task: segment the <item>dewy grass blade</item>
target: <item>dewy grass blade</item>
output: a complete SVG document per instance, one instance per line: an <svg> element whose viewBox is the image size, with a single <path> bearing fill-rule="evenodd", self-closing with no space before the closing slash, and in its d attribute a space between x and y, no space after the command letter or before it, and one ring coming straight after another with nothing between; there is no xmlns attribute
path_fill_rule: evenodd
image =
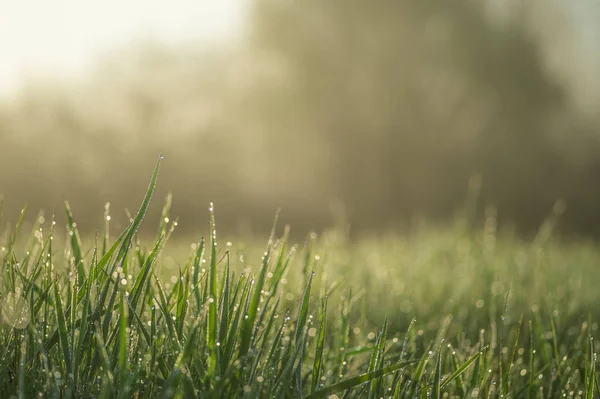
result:
<svg viewBox="0 0 600 399"><path fill-rule="evenodd" d="M230 254L228 250L226 260L226 266L223 279L223 288L221 294L220 312L221 318L219 329L219 350L219 368L222 373L227 366L224 362L223 355L225 351L225 347L227 338L227 333L229 326L230 316L229 312L230 288Z"/></svg>
<svg viewBox="0 0 600 399"><path fill-rule="evenodd" d="M165 200L161 215L161 219L159 225L158 233L157 237L157 241L164 237L167 233L167 229L169 221L170 211L172 203L172 196L170 192L165 199Z"/></svg>
<svg viewBox="0 0 600 399"><path fill-rule="evenodd" d="M81 247L81 241L78 230L74 221L73 214L69 203L65 201L65 210L67 217L71 248L72 254L73 252L75 266L78 274L78 278L82 281L85 279L85 272L83 263L83 259Z"/></svg>
<svg viewBox="0 0 600 399"><path fill-rule="evenodd" d="M529 398L534 398L534 358L535 349L534 345L535 341L534 340L534 331L533 326L531 320L529 322L530 340L529 361L530 359L529 366Z"/></svg>
<svg viewBox="0 0 600 399"><path fill-rule="evenodd" d="M105 205L104 218L103 217L104 223L104 229L102 237L103 242L102 249L102 255L106 254L106 252L108 248L108 243L110 239L110 222L111 218L110 213L110 203L107 202Z"/></svg>
<svg viewBox="0 0 600 399"><path fill-rule="evenodd" d="M444 381L443 386L447 385L450 381L455 380L456 382L456 388L460 397L465 397L465 391L464 386L462 382L461 376L462 372L468 368L468 364L463 370L459 372L462 367L459 367L458 364L456 353L453 349L450 354L452 362L452 366L455 371L448 379ZM473 355L475 356L479 354Z"/></svg>
<svg viewBox="0 0 600 399"><path fill-rule="evenodd" d="M153 195L158 177L159 172L162 159L164 158L160 155L156 165L152 177L145 195L139 210L127 231L127 234L121 246L117 259L123 259L128 251L134 236L135 235L145 216Z"/></svg>
<svg viewBox="0 0 600 399"><path fill-rule="evenodd" d="M308 280L303 296L299 313L297 323L295 334L295 339L298 343L301 337L304 332L304 328L306 324L308 317L308 313L310 298L312 283L314 275L311 273Z"/></svg>
<svg viewBox="0 0 600 399"><path fill-rule="evenodd" d="M552 339L554 360L556 364L556 368L559 379L562 375L561 368L561 362L558 347L557 335L556 331L555 320L555 316L553 315L552 314L550 318L551 324Z"/></svg>
<svg viewBox="0 0 600 399"><path fill-rule="evenodd" d="M383 327L373 348L370 362L368 371L370 372L374 371L383 367L383 358L384 354L387 335L387 315L384 320ZM374 398L378 397L378 391L377 387L378 379L370 382L369 385L369 398Z"/></svg>
<svg viewBox="0 0 600 399"><path fill-rule="evenodd" d="M119 325L118 354L118 383L120 396L127 395L129 389L128 384L129 386L128 355L128 333L127 310L125 294L123 288L120 291L119 309L120 317Z"/></svg>
<svg viewBox="0 0 600 399"><path fill-rule="evenodd" d="M217 350L216 346L217 338L217 309L218 303L217 272L217 252L216 229L214 210L214 206L211 202L209 210L210 212L210 234L211 238L210 243L210 252L209 285L209 296L208 300L209 304L208 327L208 348L210 352L209 363L209 373L214 372L217 366Z"/></svg>
<svg viewBox="0 0 600 399"><path fill-rule="evenodd" d="M244 316L242 323L241 340L239 352L241 358L245 357L248 352L251 343L254 336L254 325L261 296L270 259L270 255L272 248L270 242L264 255L262 264L258 279L254 287L253 294L248 307L248 314Z"/></svg>
<svg viewBox="0 0 600 399"><path fill-rule="evenodd" d="M330 395L350 389L366 383L405 367L411 364L411 362L400 362L374 371L365 373L334 384L310 394L304 397L304 399L313 399L329 397Z"/></svg>
<svg viewBox="0 0 600 399"><path fill-rule="evenodd" d="M140 318L130 303L129 306L129 310L128 310L130 315L133 315L133 320L135 320L137 327L141 332L146 341L147 344L150 345L152 344L152 340L150 334L151 333L148 333L147 329L143 322Z"/></svg>
<svg viewBox="0 0 600 399"><path fill-rule="evenodd" d="M55 308L57 317L60 345L62 349L63 359L66 368L67 376L72 376L73 370L72 365L71 350L70 348L66 321L62 305L62 301L60 295L58 285L58 281L54 279L54 292ZM69 379L72 377L68 377Z"/></svg>
<svg viewBox="0 0 600 399"><path fill-rule="evenodd" d="M304 350L306 335L305 327L308 319L308 314L311 290L314 273L311 273L302 300L297 322L295 340L295 345L299 350L296 380L298 392L300 395L303 391L302 382L302 374L301 376L304 354Z"/></svg>
<svg viewBox="0 0 600 399"><path fill-rule="evenodd" d="M113 387L114 385L114 379L113 375L111 371L111 367L110 360L107 349L104 342L102 338L102 333L98 324L99 323L94 323L95 329L94 335L96 339L96 350L99 355L100 362L105 373L107 378L106 386Z"/></svg>
<svg viewBox="0 0 600 399"><path fill-rule="evenodd" d="M182 298L178 301L180 305L177 310L178 331L181 338L184 334L184 328L189 320L187 316L189 309L189 301L190 295L189 291L190 283L190 272L188 267L185 272L181 277L181 282L183 285L182 290L183 294Z"/></svg>
<svg viewBox="0 0 600 399"><path fill-rule="evenodd" d="M154 192L162 158L161 155L155 167L154 172L147 190L146 194L138 212L130 225L126 231L126 234L121 244L115 260L110 270L109 275L113 273L119 264L123 265L126 261L127 254L131 245L132 240L138 229L146 213ZM113 312L109 310L105 315L102 324L103 334L106 339L110 323L112 319ZM112 309L115 302L118 290L118 285L119 277L113 286L113 291L109 300L108 309ZM107 294L110 279L107 280L99 302L102 305Z"/></svg>
<svg viewBox="0 0 600 399"><path fill-rule="evenodd" d="M159 254L161 246L162 241L162 237L157 240L157 241L148 257L146 259L139 272L133 287L130 294L131 300L131 306L136 309L142 293L142 288L144 287L153 266Z"/></svg>
<svg viewBox="0 0 600 399"><path fill-rule="evenodd" d="M422 381L424 372L426 368L428 362L428 358L427 351L425 351L417 365L415 372L412 376L412 383L409 395L407 396L410 398L415 397L418 389Z"/></svg>
<svg viewBox="0 0 600 399"><path fill-rule="evenodd" d="M181 350L181 345L176 333L175 327L173 323L172 317L169 311L169 305L161 283L155 274L154 277L158 293L159 300L155 302L157 302L162 313L168 328L169 335L172 341L176 343L177 350Z"/></svg>
<svg viewBox="0 0 600 399"><path fill-rule="evenodd" d="M350 326L350 316L352 304L352 288L348 292L348 296L342 300L340 312L340 329L338 334L337 357L335 364L336 370L336 375L344 374L344 365L347 359L347 352L349 344Z"/></svg>
<svg viewBox="0 0 600 399"><path fill-rule="evenodd" d="M196 300L196 307L199 308L202 306L202 302L200 292L200 271L202 262L202 258L204 253L204 239L201 239L197 246L193 262L193 269L192 280L193 286L194 296Z"/></svg>
<svg viewBox="0 0 600 399"><path fill-rule="evenodd" d="M25 218L26 212L27 214L28 205L25 205L22 209L17 223L14 232L7 243L5 252L9 254L13 251L13 247L18 237Z"/></svg>
<svg viewBox="0 0 600 399"><path fill-rule="evenodd" d="M455 370L455 372L451 375L441 384L440 389L443 389L454 380L457 380L457 385L459 386L459 390L462 391L462 383L460 383L460 376L473 362L479 358L479 357L484 352L480 351L468 359L468 360Z"/></svg>
<svg viewBox="0 0 600 399"><path fill-rule="evenodd" d="M513 343L511 355L509 359L508 374L507 378L505 380L504 391L504 395L507 396L509 392L511 380L510 375L514 364L519 342L519 338L523 320L523 315L521 315L519 319L517 329L516 327L515 337Z"/></svg>
<svg viewBox="0 0 600 399"><path fill-rule="evenodd" d="M269 353L269 345L273 345L273 342L268 339L268 337L271 337L271 332L276 321L278 317L279 308L280 302L280 298L277 298L276 302L269 308L268 313L270 313L268 320L264 329L262 333L262 344L260 350L261 354ZM257 357L254 364L252 371L252 375L254 375L261 361L265 361L263 357ZM266 310L265 312L262 314L266 314ZM268 364L268 360L267 362L264 364Z"/></svg>
<svg viewBox="0 0 600 399"><path fill-rule="evenodd" d="M433 379L433 387L431 395L431 399L439 399L441 395L441 365L442 361L441 348L441 344L438 349L436 358L435 373Z"/></svg>
<svg viewBox="0 0 600 399"><path fill-rule="evenodd" d="M427 384L425 380L423 380L421 384L421 399L429 399L428 397L428 393Z"/></svg>
<svg viewBox="0 0 600 399"><path fill-rule="evenodd" d="M594 399L594 394L595 382L597 377L596 372L596 360L597 362L594 346L593 340L590 335L589 339L590 345L590 355L589 360L590 364L588 368L589 370L589 375L587 376L587 380L586 399Z"/></svg>
<svg viewBox="0 0 600 399"><path fill-rule="evenodd" d="M319 330L319 334L315 351L315 359L313 367L311 390L311 393L314 393L318 385L321 375L321 370L323 362L323 357L324 343L326 331L327 313L327 297L322 298L321 313L321 321Z"/></svg>
<svg viewBox="0 0 600 399"><path fill-rule="evenodd" d="M230 326L224 353L222 359L222 365L228 364L233 357L235 346L239 338L239 326L241 321L244 317L244 313L250 291L250 282L241 277L238 281L238 287L242 286L239 296L239 306L234 310L233 319Z"/></svg>
<svg viewBox="0 0 600 399"><path fill-rule="evenodd" d="M19 398L27 398L27 392L26 385L27 381L26 368L27 358L26 360L27 353L28 331L26 331L24 339L21 341L19 355L19 384L18 382L19 390Z"/></svg>
<svg viewBox="0 0 600 399"><path fill-rule="evenodd" d="M75 377L74 383L75 391L77 391L78 380L79 372L79 366L84 354L84 349L88 339L88 327L89 329L88 315L91 285L91 281L87 280L84 286L84 290L85 294L82 303L82 313L80 333L78 339L77 350L75 351L74 366L75 374L74 379ZM75 342L72 343L75 345Z"/></svg>

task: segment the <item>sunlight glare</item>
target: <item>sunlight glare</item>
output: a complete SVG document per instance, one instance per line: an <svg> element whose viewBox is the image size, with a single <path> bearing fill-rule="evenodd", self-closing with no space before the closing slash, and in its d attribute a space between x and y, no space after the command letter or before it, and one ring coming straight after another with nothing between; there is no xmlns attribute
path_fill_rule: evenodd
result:
<svg viewBox="0 0 600 399"><path fill-rule="evenodd" d="M0 95L6 96L15 92L24 78L75 77L84 73L96 55L115 46L122 46L136 40L155 39L161 42L172 43L190 40L215 41L229 38L238 33L241 21L242 7L241 0L175 0L171 1L151 0L90 0L57 0L50 2L43 0L0 0L0 50L2 54L0 65Z"/></svg>

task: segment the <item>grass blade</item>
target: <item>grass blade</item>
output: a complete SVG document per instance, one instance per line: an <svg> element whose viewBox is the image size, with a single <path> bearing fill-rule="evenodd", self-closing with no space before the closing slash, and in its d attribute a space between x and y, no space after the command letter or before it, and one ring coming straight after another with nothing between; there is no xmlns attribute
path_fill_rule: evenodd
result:
<svg viewBox="0 0 600 399"><path fill-rule="evenodd" d="M362 374L342 381L305 396L304 399L312 399L323 398L336 393L351 389L380 377L394 372L411 364L411 362L401 362L380 369Z"/></svg>
<svg viewBox="0 0 600 399"><path fill-rule="evenodd" d="M71 351L69 343L67 327L66 320L63 309L62 302L59 291L58 285L58 281L56 279L54 282L54 295L55 307L57 316L58 326L60 345L62 349L63 353L63 359L66 368L67 376L72 376L73 371L72 364Z"/></svg>
<svg viewBox="0 0 600 399"><path fill-rule="evenodd" d="M472 356L464 363L460 367L456 369L454 373L451 375L441 384L440 389L443 389L454 380L457 380L457 385L461 385L460 386L459 390L462 390L462 383L460 383L460 376L473 362L479 358L483 352L479 350L479 352Z"/></svg>
<svg viewBox="0 0 600 399"><path fill-rule="evenodd" d="M324 343L326 331L327 309L327 297L322 298L321 315L321 322L319 330L319 334L315 351L315 359L313 367L311 393L314 393L317 387L320 377L323 360L323 355Z"/></svg>

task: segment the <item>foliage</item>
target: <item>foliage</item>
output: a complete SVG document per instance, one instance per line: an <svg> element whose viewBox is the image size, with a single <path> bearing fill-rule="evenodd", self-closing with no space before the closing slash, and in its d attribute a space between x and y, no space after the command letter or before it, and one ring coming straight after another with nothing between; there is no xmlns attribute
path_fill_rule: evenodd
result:
<svg viewBox="0 0 600 399"><path fill-rule="evenodd" d="M538 9L567 18L565 11L575 8L558 1L529 2L499 1L453 0L307 1L252 0L245 37L217 48L140 43L98 59L95 70L81 79L46 86L32 84L0 107L0 190L8 196L6 207L15 215L25 201L37 208L48 209L67 197L76 210L80 229L87 234L99 219L97 210L108 200L118 209L133 207L131 191L148 162L160 151L173 160L163 171L170 191L179 193L172 210L183 218L178 231L193 232L205 216L196 205L213 201L230 210L218 220L222 229L233 232L241 223L268 232L272 210L282 205L294 233L329 227L338 202L356 231L403 226L419 211L442 221L452 218L454 210L461 205L471 175L481 176L481 203L497 204L502 223L512 221L528 234L536 230L557 199L566 199L569 209L562 221L563 228L580 233L598 233L600 190L595 190L600 150L598 124L579 113L565 70L571 70L591 94L594 86L583 77L580 58L547 51L568 46L566 23L539 13L537 35L527 18L490 18L491 9L501 14L513 6ZM153 226L159 211L149 214Z"/></svg>
<svg viewBox="0 0 600 399"><path fill-rule="evenodd" d="M365 397L531 397L592 397L598 393L595 341L598 324L584 316L600 298L592 282L600 277L596 265L600 254L591 247L562 245L551 241L552 216L533 243L524 243L496 234L495 221L488 219L481 240L476 232L460 226L449 236L421 226L404 242L398 236L351 243L338 233L327 233L322 241L311 235L301 256L288 242L288 228L280 239L272 233L256 273L246 268L244 254L218 244L212 204L209 239L194 244L189 259L178 267L170 279L160 257L177 222L170 220L170 199L166 202L157 236L149 249L145 249L136 233L149 207L158 172L158 164L139 211L129 225L112 243L107 230L88 251L82 242L68 204L68 236L63 263L57 255L55 223L39 219L22 249L19 244L24 213L13 231L2 238L1 254L0 397L30 397L293 397L316 398Z"/></svg>

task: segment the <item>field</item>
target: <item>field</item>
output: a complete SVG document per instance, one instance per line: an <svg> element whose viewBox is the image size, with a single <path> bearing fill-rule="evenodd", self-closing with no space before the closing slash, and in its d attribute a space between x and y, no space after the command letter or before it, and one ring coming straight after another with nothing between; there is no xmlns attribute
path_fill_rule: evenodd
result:
<svg viewBox="0 0 600 399"><path fill-rule="evenodd" d="M255 239L231 243L217 234L218 212L210 207L211 223L207 239L193 244L168 241L176 224L166 202L155 240L143 240L136 234L146 213L158 175L158 164L146 195L130 226L117 237L111 234L108 213L104 233L90 240L81 238L68 205L67 243L59 251L58 229L52 220L39 218L31 234L21 229L23 218L15 228L2 225L0 291L0 397L51 398L89 397L324 398L509 398L598 397L600 393L596 361L598 327L596 315L600 302L600 252L591 241L558 239L553 233L560 209L541 226L538 235L526 241L509 232L498 231L496 218L489 216L481 227L460 220L444 228L417 223L410 232L350 239L344 231L332 230L298 245L290 242L287 229L275 224L273 234L258 245Z"/></svg>

